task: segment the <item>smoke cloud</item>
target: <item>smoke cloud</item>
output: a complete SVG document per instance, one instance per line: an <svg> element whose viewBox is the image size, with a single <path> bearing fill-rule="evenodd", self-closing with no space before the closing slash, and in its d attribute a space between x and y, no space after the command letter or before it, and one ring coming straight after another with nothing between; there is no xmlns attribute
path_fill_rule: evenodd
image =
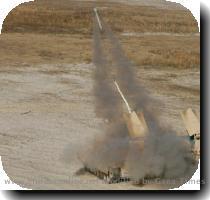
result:
<svg viewBox="0 0 210 200"><path fill-rule="evenodd" d="M103 134L96 138L89 151L86 152L86 161L91 167L101 169L108 167L122 166L126 167L130 176L135 180L156 177L173 179L180 178L191 177L195 169L193 162L193 158L190 152L190 144L181 137L178 137L171 129L161 125L153 111L157 104L141 83L135 76L134 66L125 55L119 41L107 24L102 19L103 33L100 32L96 19L94 19L94 29L93 33L94 45L94 63L96 67L94 77L94 91L96 103L95 109L97 116L107 121L107 128ZM127 128L123 119L123 105L118 93L114 85L114 79L118 82L122 90L132 107L136 111L143 110L149 129L149 133L146 137L143 151L140 150L138 145L129 141L129 136ZM104 48L105 39L109 41L110 49L108 50L109 54L105 54Z"/></svg>
<svg viewBox="0 0 210 200"><path fill-rule="evenodd" d="M122 114L121 99L114 89L113 84L113 80L110 74L110 70L111 66L105 56L103 50L101 34L96 20L94 20L94 45L93 43L94 51L94 58L93 58L95 66L96 66L94 76L95 84L94 82L95 105L95 111L98 117L102 118L106 121L108 121L107 126L105 133L97 137L95 141L92 146L86 154L87 158L86 162L91 163L90 165L94 168L102 169L107 168L113 166L122 166L126 152L128 152L128 143L129 141L128 136L128 132L124 122L123 123ZM110 153L112 154L110 157Z"/></svg>

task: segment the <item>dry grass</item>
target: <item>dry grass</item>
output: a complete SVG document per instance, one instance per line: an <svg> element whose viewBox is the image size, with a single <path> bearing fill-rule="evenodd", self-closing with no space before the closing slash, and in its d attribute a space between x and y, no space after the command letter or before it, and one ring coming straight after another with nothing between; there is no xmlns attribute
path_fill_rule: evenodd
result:
<svg viewBox="0 0 210 200"><path fill-rule="evenodd" d="M193 33L198 32L198 26L196 21L190 12L185 10L167 10L159 9L152 7L134 6L136 7L126 6L128 7L121 6L113 7L109 9L103 11L103 15L108 22L116 32L162 32L185 33Z"/></svg>
<svg viewBox="0 0 210 200"><path fill-rule="evenodd" d="M46 34L42 35L38 34L26 34L15 33L11 34L2 34L0 37L0 65L15 65L24 63L28 64L57 63L78 63L83 62L90 63L92 57L91 40L83 37L79 35L55 35L49 34L51 35Z"/></svg>
<svg viewBox="0 0 210 200"><path fill-rule="evenodd" d="M85 38L81 35L71 35L63 34L65 35L39 34L26 34L14 33L12 34L4 34L0 36L0 65L15 65L18 63L29 63L33 64L46 63L79 63L83 62L88 63L92 62L92 39ZM193 68L199 68L200 64L200 42L199 37L194 36L190 37L160 36L146 36L142 37L121 37L121 41L124 49L128 57L137 65L149 65L157 67Z"/></svg>
<svg viewBox="0 0 210 200"><path fill-rule="evenodd" d="M200 38L195 36L187 37L163 36L146 36L142 37L134 38L136 37L126 38L122 39L122 43L125 50L129 58L134 61L138 65L149 65L157 67L159 66L168 67L191 68L195 68L199 69L200 65Z"/></svg>
<svg viewBox="0 0 210 200"><path fill-rule="evenodd" d="M23 4L12 11L7 17L3 26L3 35L0 36L0 64L31 63L69 63L84 62L88 63L92 61L92 8L96 6L110 7L99 12L109 24L114 31L118 33L125 32L160 32L193 33L198 32L197 24L189 11L183 10L170 10L158 9L154 7L132 6L115 3L109 3L102 1L96 3L85 1L75 1L63 0L59 1L51 0L36 0L38 1ZM176 67L185 68L194 67L198 68L200 64L200 44L199 37L193 36L186 37L164 36L121 37L121 40L128 57L138 65L147 65L168 67Z"/></svg>
<svg viewBox="0 0 210 200"><path fill-rule="evenodd" d="M165 10L152 7L132 6L122 4L114 3L111 4L104 1L97 2L79 1L72 1L64 0L60 1L50 0L37 0L39 1L23 4L12 11L5 20L3 27L3 32L16 32L59 33L82 34L90 35L92 31L92 8L96 6L104 6L110 8L102 10L101 14L112 27L113 30L117 32L149 32L147 31L156 32L181 32L185 33L194 32L198 32L198 27L195 20L189 11L185 10Z"/></svg>
<svg viewBox="0 0 210 200"><path fill-rule="evenodd" d="M16 32L51 33L65 33L86 34L90 28L91 24L91 15L90 8L86 7L80 7L74 3L67 4L66 1L62 1L62 3L54 1L47 1L43 0L45 1L40 1L28 3L23 4L15 9L9 14L4 23L3 28L3 32Z"/></svg>

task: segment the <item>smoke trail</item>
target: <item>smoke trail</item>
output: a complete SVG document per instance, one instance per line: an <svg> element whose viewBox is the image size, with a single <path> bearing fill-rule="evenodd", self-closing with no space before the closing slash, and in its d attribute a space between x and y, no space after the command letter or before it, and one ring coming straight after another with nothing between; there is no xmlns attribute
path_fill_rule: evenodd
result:
<svg viewBox="0 0 210 200"><path fill-rule="evenodd" d="M111 53L114 63L110 64L103 51L102 38L96 19L94 17L94 63L96 67L94 77L94 91L96 102L95 110L97 115L105 119L109 119L108 127L104 134L98 137L88 152L86 152L86 162L88 162L90 167L101 169L125 165L131 177L138 180L147 177L154 177L177 178L186 176L186 172L189 178L193 172L192 161L192 156L189 152L190 147L188 143L184 144L183 139L177 136L172 130L164 128L158 121L153 112L155 101L150 97L145 89L135 77L133 65L125 55L119 42L107 24L103 20L104 35L111 42ZM134 143L129 143L128 132L122 117L123 111L121 103L122 102L114 87L113 81L110 73L116 70L115 78L118 82L125 95L129 100L135 110L139 109L143 109L148 124L150 129L150 133L145 139L144 151L140 152L138 145Z"/></svg>
<svg viewBox="0 0 210 200"><path fill-rule="evenodd" d="M134 110L138 111L138 109L142 109L144 111L146 120L147 120L149 127L152 127L152 129L158 129L155 131L159 131L162 129L154 115L154 109L157 105L157 101L156 103L148 94L148 91L145 90L144 86L141 85L141 82L136 80L136 78L134 74L134 69L135 67L125 55L123 50L119 41L115 36L109 26L102 20L106 36L108 37L112 45L111 52L112 58L115 63L117 69L116 78L120 85L123 89L123 91L126 96L132 104Z"/></svg>
<svg viewBox="0 0 210 200"><path fill-rule="evenodd" d="M85 161L90 167L100 169L108 168L112 166L122 166L125 160L125 156L128 151L128 133L125 124L122 119L122 112L121 101L113 86L113 80L110 74L110 66L108 61L103 51L102 41L101 34L96 20L94 17L94 23L93 38L94 42L93 46L94 50L94 55L93 60L96 68L95 69L94 78L95 110L97 116L102 118L109 122L106 129L104 135L103 133L97 137L91 146L88 151L86 149L86 157Z"/></svg>
<svg viewBox="0 0 210 200"><path fill-rule="evenodd" d="M100 30L97 23L96 19L94 17L94 35L93 33L94 40L94 44L93 50L94 48L94 54L93 61L96 67L94 77L95 82L94 83L94 91L96 102L95 108L96 114L100 117L107 119L112 119L117 117L121 115L120 111L120 107L119 98L115 91L113 89L112 85L109 85L114 81L110 80L109 74L109 64L103 52Z"/></svg>
<svg viewBox="0 0 210 200"><path fill-rule="evenodd" d="M133 104L136 109L143 108L147 123L148 123L150 133L145 139L145 147L143 152L140 152L137 146L134 145L130 146L126 164L129 171L130 175L137 179L141 179L148 176L174 178L187 176L190 177L195 170L192 165L193 158L189 151L190 149L190 144L183 141L184 139L179 137L169 128L165 128L157 119L154 113L154 109L155 101L150 97L145 89L141 84L141 82L137 81L134 74L134 67L130 60L126 57L118 40L115 36L112 31L107 24L103 20L103 26L106 36L110 41L112 45L111 54L117 68L117 75L116 73L117 80L120 84L125 94Z"/></svg>

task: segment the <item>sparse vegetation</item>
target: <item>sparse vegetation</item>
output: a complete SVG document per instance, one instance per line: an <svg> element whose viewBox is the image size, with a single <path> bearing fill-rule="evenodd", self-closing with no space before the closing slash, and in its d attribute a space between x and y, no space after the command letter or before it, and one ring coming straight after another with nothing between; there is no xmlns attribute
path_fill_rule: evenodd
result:
<svg viewBox="0 0 210 200"><path fill-rule="evenodd" d="M129 58L138 65L145 65L169 67L190 68L194 67L198 68L200 64L200 42L198 36L176 37L171 35L163 36L121 37L120 32L164 32L187 33L194 33L198 32L198 27L195 20L189 11L185 10L165 10L147 6L132 6L116 3L111 4L104 1L93 2L83 1L74 1L62 0L62 2L53 0L36 0L38 1L23 4L14 9L7 17L3 26L3 34L0 38L1 45L0 48L0 63L14 63L18 62L35 63L52 63L50 62L69 63L84 62L88 63L92 62L92 7L99 6L110 8L108 9L104 8L100 13L104 19L118 35Z"/></svg>
<svg viewBox="0 0 210 200"><path fill-rule="evenodd" d="M80 35L67 35L67 34L56 36L58 35L46 34L26 34L15 33L11 34L2 34L0 37L0 44L1 42L0 51L0 65L15 65L18 63L38 64L47 63L77 63L81 62L90 63L92 58L91 39L85 38Z"/></svg>
<svg viewBox="0 0 210 200"><path fill-rule="evenodd" d="M68 35L66 34L58 36L49 34L24 34L17 33L13 34L4 34L0 36L0 64L8 64L12 65L18 63L78 63L83 62L88 63L92 63L92 42L91 38L85 38L80 35ZM200 65L200 58L199 37L191 36L193 37L155 36L146 36L142 37L128 37L130 38L121 37L121 41L124 49L128 57L137 65L148 65L158 67L167 67L190 68L195 68L199 69Z"/></svg>
<svg viewBox="0 0 210 200"><path fill-rule="evenodd" d="M168 67L191 68L195 68L199 69L200 65L200 50L199 46L200 42L200 38L195 36L189 37L162 36L145 36L143 37L137 37L139 38L132 37L128 39L122 39L123 46L131 60L132 60L138 65L149 65L157 67L158 66Z"/></svg>
<svg viewBox="0 0 210 200"><path fill-rule="evenodd" d="M112 27L113 30L117 32L160 32L183 33L193 33L198 32L198 26L196 20L192 16L190 12L186 10L167 10L159 9L152 7L148 7L138 6L132 7L126 6L128 7L119 6L121 7L112 7L111 9L107 9L103 11L103 15L108 22Z"/></svg>
<svg viewBox="0 0 210 200"><path fill-rule="evenodd" d="M110 9L103 9L101 13L107 22L111 25L113 30L117 32L149 32L147 31L156 32L170 32L185 33L198 32L198 28L197 23L190 12L186 10L165 10L147 6L131 6L115 3L110 4L104 1L97 2L79 1L72 1L62 0L62 2L53 0L39 0L39 1L22 4L13 10L6 19L3 26L3 32L17 32L58 33L83 34L90 35L92 31L92 8L95 6L102 6Z"/></svg>

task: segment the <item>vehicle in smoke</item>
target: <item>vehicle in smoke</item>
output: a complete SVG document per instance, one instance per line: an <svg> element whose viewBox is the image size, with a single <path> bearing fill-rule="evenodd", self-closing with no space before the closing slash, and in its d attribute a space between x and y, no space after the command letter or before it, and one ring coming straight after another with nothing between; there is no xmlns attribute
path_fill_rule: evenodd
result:
<svg viewBox="0 0 210 200"><path fill-rule="evenodd" d="M129 135L129 147L135 146L134 145L138 147L139 151L144 151L144 144L145 138L149 133L149 129L145 120L143 112L137 113L131 109L129 104L121 90L116 80L114 83L122 99L125 104L126 110L123 115L123 118L127 127ZM131 179L127 170L124 165L120 166L111 166L98 169L91 167L86 161L82 161L84 165L84 169L89 172L95 175L99 178L104 180L108 183L116 183L124 181L130 181ZM200 156L200 128L199 121L197 117L190 107L187 111L181 113L182 118L186 127L186 130L188 134L188 141L191 140L192 151L191 151L194 155L195 160L198 160Z"/></svg>
<svg viewBox="0 0 210 200"><path fill-rule="evenodd" d="M118 91L126 106L127 110L124 114L124 118L129 134L129 145L138 145L139 148L142 152L144 148L144 139L146 135L147 133L148 135L148 127L145 120L144 116L142 112L137 115L137 113L131 109L131 108L121 90L117 82L115 81L114 83ZM111 166L107 168L101 169L94 169L90 167L87 163L83 162L85 170L90 172L103 179L109 183L111 183L123 181L130 180L127 170L122 166Z"/></svg>
<svg viewBox="0 0 210 200"><path fill-rule="evenodd" d="M83 163L84 169L109 183L115 183L123 181L140 181L144 178L154 178L158 177L175 178L182 176L187 172L191 172L192 165L196 162L200 153L199 140L200 136L199 121L191 110L182 113L182 117L188 134L187 137L180 137L175 133L167 134L172 130L163 129L157 121L156 117L151 109L152 101L145 91L143 86L138 83L135 78L132 69L132 65L125 55L118 40L114 35L109 27L99 15L96 7L94 10L95 15L94 22L94 62L96 66L96 85L95 90L97 102L101 106L97 106L97 112L102 113L102 117L108 121L111 128L106 133L105 140L98 140L85 150L84 154L80 155L80 159ZM112 56L117 65L117 73L116 80L118 80L120 85L115 81L116 90L106 81L109 71L106 70L110 64L103 53L102 44L102 34L108 38L113 46L111 50ZM129 104L120 88L121 85L129 99L135 110L132 109ZM118 123L124 125L122 129L118 129ZM144 109L144 113L137 111L141 108ZM191 152L193 153L197 152L197 156L192 156ZM123 106L119 106L122 98ZM121 100L115 93L119 93ZM126 74L126 76L119 76ZM114 136L121 135L118 137Z"/></svg>

